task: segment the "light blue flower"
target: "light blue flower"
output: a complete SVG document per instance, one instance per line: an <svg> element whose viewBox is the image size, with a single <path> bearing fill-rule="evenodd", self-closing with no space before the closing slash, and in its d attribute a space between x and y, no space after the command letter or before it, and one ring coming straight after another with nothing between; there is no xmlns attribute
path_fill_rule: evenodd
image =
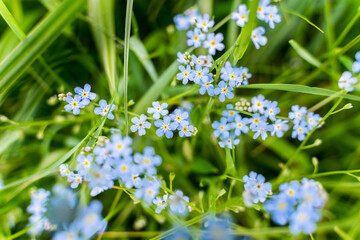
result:
<svg viewBox="0 0 360 240"><path fill-rule="evenodd" d="M243 85L248 85L248 81L252 76L252 74L248 72L248 68L244 67L240 67L239 69L241 73L240 72L241 79L242 77L242 82L240 83L236 83L236 86L238 86L242 84Z"/></svg>
<svg viewBox="0 0 360 240"><path fill-rule="evenodd" d="M196 28L192 31L188 31L186 35L187 35L188 38L187 43L188 46L195 46L193 47L197 48L201 47L202 43L202 41L204 41L206 37L206 35L199 30L201 29Z"/></svg>
<svg viewBox="0 0 360 240"><path fill-rule="evenodd" d="M358 51L355 56L356 61L353 63L352 68L352 69L354 73L359 73L360 71L360 51Z"/></svg>
<svg viewBox="0 0 360 240"><path fill-rule="evenodd" d="M122 135L118 133L117 134L113 134L111 137L111 141L105 146L110 152L113 157L128 157L132 152L133 151L131 147L132 141L131 137L128 136L122 137Z"/></svg>
<svg viewBox="0 0 360 240"><path fill-rule="evenodd" d="M264 96L260 94L261 95L256 96L251 99L252 107L253 112L258 112L262 114L266 113L265 112L265 106L266 101Z"/></svg>
<svg viewBox="0 0 360 240"><path fill-rule="evenodd" d="M270 3L270 0L261 0L257 9L257 18L260 20L265 21L266 15L266 10Z"/></svg>
<svg viewBox="0 0 360 240"><path fill-rule="evenodd" d="M204 67L209 67L209 68L213 66L212 60L213 60L211 56L211 55L201 55L197 58L198 62L200 61L201 62L197 64L199 64L203 66Z"/></svg>
<svg viewBox="0 0 360 240"><path fill-rule="evenodd" d="M223 69L222 67L220 78L225 81L229 83L229 86L234 87L236 86L234 85L241 85L242 80L241 76L241 72L239 68L234 67L234 68L231 66L229 62L228 61Z"/></svg>
<svg viewBox="0 0 360 240"><path fill-rule="evenodd" d="M96 200L93 200L86 208L82 209L82 210L78 219L77 218L77 223L79 227L79 229L81 233L85 238L89 238L95 234L96 233L104 231L106 226L106 222L107 221L102 218L101 213L103 207L100 201Z"/></svg>
<svg viewBox="0 0 360 240"><path fill-rule="evenodd" d="M249 119L247 118L243 118L239 115L238 114L235 118L234 124L234 133L236 136L240 136L242 132L243 133L248 133L249 129L250 128L246 125L249 123Z"/></svg>
<svg viewBox="0 0 360 240"><path fill-rule="evenodd" d="M188 125L179 126L178 129L180 138L181 137L188 137L192 136L192 131L194 131L194 127L192 125L186 124Z"/></svg>
<svg viewBox="0 0 360 240"><path fill-rule="evenodd" d="M184 112L180 110L182 109L176 109L169 115L172 121L171 126L171 128L175 130L177 128L180 126L184 126L189 124L189 122L187 120L189 116L188 112Z"/></svg>
<svg viewBox="0 0 360 240"><path fill-rule="evenodd" d="M193 70L191 75L190 79L195 82L195 83L200 85L202 81L203 82L206 82L208 80L209 76L208 77L209 69L210 68L204 67L204 69L201 65L197 64L195 67L195 70Z"/></svg>
<svg viewBox="0 0 360 240"><path fill-rule="evenodd" d="M63 231L57 231L52 238L52 240L81 240L82 238L79 234L77 227L78 226L73 225L71 225L75 227L73 227L67 230Z"/></svg>
<svg viewBox="0 0 360 240"><path fill-rule="evenodd" d="M159 119L161 115L164 116L166 116L168 114L168 110L165 109L169 106L168 105L167 103L163 103L160 105L161 104L157 101L154 101L152 104L153 107L152 108L148 108L147 113L152 114L154 115L152 117L155 119Z"/></svg>
<svg viewBox="0 0 360 240"><path fill-rule="evenodd" d="M115 105L113 104L107 104L106 100L100 100L99 103L100 107L96 107L94 110L94 112L96 115L107 116L108 119L113 120L114 118L114 116L112 112L115 108Z"/></svg>
<svg viewBox="0 0 360 240"><path fill-rule="evenodd" d="M89 104L90 102L90 100L94 100L96 98L96 94L92 92L90 92L91 90L91 86L89 84L85 84L84 89L80 88L82 87L77 87L74 89L75 93L76 93L81 96L81 103L85 106Z"/></svg>
<svg viewBox="0 0 360 240"><path fill-rule="evenodd" d="M177 30L185 30L189 29L190 25L191 27L190 20L189 16L184 16L183 14L179 14L174 17L174 22Z"/></svg>
<svg viewBox="0 0 360 240"><path fill-rule="evenodd" d="M315 208L322 208L325 204L327 200L327 196L326 192L322 189L322 186L313 180L310 180L304 177L301 181L302 184L301 189L301 195L300 197L304 204L310 205L311 206Z"/></svg>
<svg viewBox="0 0 360 240"><path fill-rule="evenodd" d="M217 33L215 36L215 33L210 33L207 35L207 39L204 42L204 48L208 48L209 50L209 54L214 55L215 55L216 51L220 51L224 50L225 46L222 42L224 38L222 33Z"/></svg>
<svg viewBox="0 0 360 240"><path fill-rule="evenodd" d="M265 22L268 23L269 23L270 28L274 29L275 27L275 23L277 23L281 22L281 17L278 13L278 8L276 6L272 5L270 6L268 6L265 11L266 12L265 17Z"/></svg>
<svg viewBox="0 0 360 240"><path fill-rule="evenodd" d="M71 173L67 164L61 164L59 167L60 174L61 176L65 176L68 177Z"/></svg>
<svg viewBox="0 0 360 240"><path fill-rule="evenodd" d="M156 167L160 165L162 161L161 157L159 155L155 155L155 151L154 148L150 147L145 147L143 151L143 154L137 153L135 153L134 158L135 163L139 164L140 168L141 166L142 171L144 171L149 175L155 175L157 170L156 171Z"/></svg>
<svg viewBox="0 0 360 240"><path fill-rule="evenodd" d="M316 127L319 122L321 118L319 114L316 114L312 112L309 112L307 115L307 124L308 128L310 131L314 128Z"/></svg>
<svg viewBox="0 0 360 240"><path fill-rule="evenodd" d="M260 135L263 141L264 140L266 139L268 135L267 136L267 132L271 132L273 131L273 127L272 125L268 125L268 123L266 122L260 122L256 128L256 131L253 137L253 139L255 139L259 137Z"/></svg>
<svg viewBox="0 0 360 240"><path fill-rule="evenodd" d="M169 116L165 116L163 120L164 121L160 120L155 121L154 125L158 128L156 132L156 134L160 137L162 137L165 133L165 136L168 138L172 138L173 136L173 132L171 131L175 130L175 129L171 127L171 118Z"/></svg>
<svg viewBox="0 0 360 240"><path fill-rule="evenodd" d="M287 131L289 129L288 122L287 120L283 120L277 119L273 125L273 131L271 132L271 136L273 136L275 135L280 138L283 137L285 131Z"/></svg>
<svg viewBox="0 0 360 240"><path fill-rule="evenodd" d="M191 67L188 65L187 64L186 68L182 65L180 65L179 68L179 70L182 72L177 74L177 80L182 80L182 84L187 84L190 78L192 71Z"/></svg>
<svg viewBox="0 0 360 240"><path fill-rule="evenodd" d="M293 120L294 124L299 124L299 122L303 120L307 112L307 108L305 107L300 107L297 105L293 105L291 108L292 111L288 114L289 119Z"/></svg>
<svg viewBox="0 0 360 240"><path fill-rule="evenodd" d="M267 41L267 38L264 36L263 36L265 33L265 29L262 27L258 27L254 29L251 34L251 38L254 44L256 49L259 49L261 45L262 46L266 45Z"/></svg>
<svg viewBox="0 0 360 240"><path fill-rule="evenodd" d="M219 95L219 98L220 102L224 102L225 100L225 98L232 99L234 97L233 88L228 86L227 85L224 81L220 81L218 85L218 88L215 88L214 93L215 95Z"/></svg>
<svg viewBox="0 0 360 240"><path fill-rule="evenodd" d="M93 160L93 155L89 154L86 157L85 155L80 153L79 155L78 153L76 160L77 158L78 163L76 167L76 168L78 172L81 176L85 176L91 167Z"/></svg>
<svg viewBox="0 0 360 240"><path fill-rule="evenodd" d="M280 192L281 190L281 195L285 195L284 196L290 203L294 204L303 196L302 194L302 190L301 186L299 182L294 180L289 183L282 183L279 187Z"/></svg>
<svg viewBox="0 0 360 240"><path fill-rule="evenodd" d="M188 65L189 63L189 61L184 58L184 54L180 52L178 52L177 55L178 58L177 59L178 62L182 64Z"/></svg>
<svg viewBox="0 0 360 240"><path fill-rule="evenodd" d="M155 212L159 214L160 212L161 214L161 211L165 209L167 205L167 195L164 195L162 198L158 197L157 197L153 200L153 204L155 204L157 206L155 210Z"/></svg>
<svg viewBox="0 0 360 240"><path fill-rule="evenodd" d="M294 204L293 202L289 202L287 197L285 195L281 194L279 195L275 195L270 199L265 202L264 207L265 211L271 214L272 219L276 224L281 225L285 225L290 219L291 215L294 211Z"/></svg>
<svg viewBox="0 0 360 240"><path fill-rule="evenodd" d="M210 20L210 18L208 14L204 14L201 18L201 16L197 18L197 20L196 27L200 29L204 32L208 32L208 29L213 27L215 22L212 20Z"/></svg>
<svg viewBox="0 0 360 240"><path fill-rule="evenodd" d="M316 227L316 223L320 218L320 213L315 209L305 204L301 204L297 209L291 216L289 227L292 234L298 234L302 232L305 234L313 233L315 231Z"/></svg>
<svg viewBox="0 0 360 240"><path fill-rule="evenodd" d="M265 182L265 178L264 176L253 171L251 171L248 176L247 174L243 177L244 185L245 190L251 192L252 198L253 203L264 202L266 201L267 196L271 191L271 183Z"/></svg>
<svg viewBox="0 0 360 240"><path fill-rule="evenodd" d="M77 174L73 173L69 175L68 178L68 182L71 183L70 186L72 188L76 188L80 185L78 184L81 184L83 180L81 175L79 174Z"/></svg>
<svg viewBox="0 0 360 240"><path fill-rule="evenodd" d="M186 228L182 227L176 227L176 230L174 231L165 238L165 240L189 240L193 239L190 233Z"/></svg>
<svg viewBox="0 0 360 240"><path fill-rule="evenodd" d="M153 180L145 179L142 180L140 185L138 189L136 189L134 193L134 197L139 200L142 199L144 200L146 205L150 205L155 197L159 192L160 188L161 185L159 180L154 177L153 176Z"/></svg>
<svg viewBox="0 0 360 240"><path fill-rule="evenodd" d="M304 121L302 121L298 124L294 125L292 134L292 138L298 138L299 141L303 141L305 139L306 135L308 132L308 130L306 126L306 122Z"/></svg>
<svg viewBox="0 0 360 240"><path fill-rule="evenodd" d="M95 158L95 162L98 164L102 164L108 159L110 154L110 150L106 148L98 146L96 146L93 151L93 153L94 153L96 157Z"/></svg>
<svg viewBox="0 0 360 240"><path fill-rule="evenodd" d="M131 120L131 121L134 125L131 126L130 129L133 133L134 132L138 131L139 136L145 135L146 134L146 130L144 129L149 129L151 127L151 123L147 121L147 116L143 114L141 114L139 118L137 117L133 117Z"/></svg>
<svg viewBox="0 0 360 240"><path fill-rule="evenodd" d="M262 123L266 123L266 117L259 114L260 113L256 113L254 114L253 114L251 118L249 120L250 125L250 129L253 131L257 131L259 127L260 124Z"/></svg>
<svg viewBox="0 0 360 240"><path fill-rule="evenodd" d="M141 186L141 180L140 176L143 172L143 170L141 166L137 165L132 165L130 169L130 175L126 175L128 176L122 178L121 181L124 183L125 187L129 189L133 187L138 188Z"/></svg>
<svg viewBox="0 0 360 240"><path fill-rule="evenodd" d="M228 123L229 122L232 122L236 116L239 116L239 112L234 110L234 106L231 104L227 104L226 107L227 109L231 109L229 110L223 110L222 112L222 116L227 118Z"/></svg>
<svg viewBox="0 0 360 240"><path fill-rule="evenodd" d="M227 138L229 135L229 130L233 129L232 128L232 124L230 123L228 123L227 118L223 117L220 120L220 122L216 121L215 120L212 124L212 128L215 129L213 133L215 137L220 137Z"/></svg>
<svg viewBox="0 0 360 240"><path fill-rule="evenodd" d="M81 96L77 95L75 95L73 99L71 96L67 96L66 99L67 105L65 105L65 110L69 112L71 112L72 111L74 115L78 115L80 113L80 109L85 107L85 106L81 101Z"/></svg>
<svg viewBox="0 0 360 240"><path fill-rule="evenodd" d="M108 189L112 188L114 185L114 180L113 169L107 164L100 166L96 164L93 164L93 165L89 172L87 176L87 181L89 186L91 190L90 194L91 196L95 196Z"/></svg>
<svg viewBox="0 0 360 240"><path fill-rule="evenodd" d="M229 136L225 138L226 137L220 137L221 141L219 141L219 145L221 148L225 148L226 147L230 149L232 149L237 145L239 144L240 140L240 139L235 138L234 134L230 134Z"/></svg>
<svg viewBox="0 0 360 240"><path fill-rule="evenodd" d="M202 81L200 82L201 86L199 91L201 95L203 95L207 92L209 96L213 96L214 94L214 89L215 89L212 83L214 80L213 81L212 77L208 77L205 81Z"/></svg>
<svg viewBox="0 0 360 240"><path fill-rule="evenodd" d="M279 112L280 114L280 108L277 107L277 103L278 104L276 101L270 102L272 101L266 101L265 104L265 116L269 118L270 120L274 121L276 120L276 116Z"/></svg>
<svg viewBox="0 0 360 240"><path fill-rule="evenodd" d="M183 216L183 217L187 216L188 212L188 208L186 202L189 202L189 197L185 196L182 191L178 190L174 191L174 194L170 195L169 202L170 211L174 214L179 216Z"/></svg>
<svg viewBox="0 0 360 240"><path fill-rule="evenodd" d="M338 85L340 89L343 89L347 91L347 92L351 92L355 90L354 89L353 85L357 83L357 78L353 77L351 72L347 71L345 71L340 78L338 82Z"/></svg>
<svg viewBox="0 0 360 240"><path fill-rule="evenodd" d="M231 15L231 19L236 20L236 25L241 26L239 27L244 27L246 22L248 22L249 9L248 11L247 8L246 4L240 4L238 7L238 8L237 12L233 12Z"/></svg>
<svg viewBox="0 0 360 240"><path fill-rule="evenodd" d="M205 228L203 230L203 234L201 238L203 240L233 240L234 238L229 220L228 220L224 218L219 218L211 217L206 220Z"/></svg>
<svg viewBox="0 0 360 240"><path fill-rule="evenodd" d="M118 160L114 165L113 172L112 176L114 179L119 178L122 182L126 182L131 175L131 170L134 165L133 162L132 157L127 157L125 158L118 158Z"/></svg>

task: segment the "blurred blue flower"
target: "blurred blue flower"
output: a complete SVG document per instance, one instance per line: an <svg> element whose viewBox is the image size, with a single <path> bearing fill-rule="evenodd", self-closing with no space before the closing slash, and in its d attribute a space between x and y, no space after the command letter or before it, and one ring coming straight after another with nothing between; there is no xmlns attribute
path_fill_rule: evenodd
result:
<svg viewBox="0 0 360 240"><path fill-rule="evenodd" d="M155 121L154 125L158 128L156 132L156 134L160 137L162 137L165 133L165 136L168 138L172 138L173 136L173 132L171 131L175 130L175 129L171 127L171 118L169 116L165 116L163 120L164 121L160 120Z"/></svg>
<svg viewBox="0 0 360 240"><path fill-rule="evenodd" d="M212 20L210 20L210 18L208 14L204 14L203 16L197 17L197 20L196 27L200 29L204 32L208 32L208 29L213 27L215 22Z"/></svg>
<svg viewBox="0 0 360 240"><path fill-rule="evenodd" d="M270 6L268 6L265 11L266 12L265 17L265 22L269 23L270 28L274 29L275 27L275 23L277 23L281 22L281 17L278 13L278 8L276 6L272 5Z"/></svg>
<svg viewBox="0 0 360 240"><path fill-rule="evenodd" d="M178 190L176 190L173 194L169 196L169 203L170 211L174 214L179 216L183 216L183 217L187 216L188 212L188 207L186 203L187 202L189 202L189 197L185 196L184 195L182 191Z"/></svg>
<svg viewBox="0 0 360 240"><path fill-rule="evenodd" d="M145 147L143 151L143 154L137 153L135 153L134 158L135 163L139 164L140 168L141 166L142 171L144 171L149 175L155 175L156 173L156 167L160 165L162 161L161 157L159 155L155 155L155 151L154 148L150 147Z"/></svg>
<svg viewBox="0 0 360 240"><path fill-rule="evenodd" d="M219 95L219 98L220 102L224 102L225 100L225 98L232 99L234 96L233 89L232 87L228 87L226 83L224 81L220 81L218 85L218 88L215 88L214 93L215 95Z"/></svg>
<svg viewBox="0 0 360 240"><path fill-rule="evenodd" d="M251 171L248 176L247 174L243 177L244 185L245 190L250 191L251 191L253 203L264 202L265 202L266 199L268 194L271 193L271 189L272 187L270 183L266 182L265 183L265 178L264 176L253 171Z"/></svg>
<svg viewBox="0 0 360 240"><path fill-rule="evenodd" d="M247 8L246 4L240 4L238 7L238 8L237 12L232 12L231 15L231 19L236 20L236 25L241 26L239 27L244 27L246 22L248 22L249 9L248 11Z"/></svg>
<svg viewBox="0 0 360 240"><path fill-rule="evenodd" d="M195 46L193 47L198 48L202 45L202 41L204 41L206 37L206 35L199 30L201 29L196 28L192 31L188 31L186 35L188 37L187 44L189 46Z"/></svg>
<svg viewBox="0 0 360 240"><path fill-rule="evenodd" d="M266 45L267 41L267 38L264 36L263 35L265 34L265 30L264 27L258 27L254 29L251 34L251 38L254 44L256 49L259 49L261 45L262 46Z"/></svg>
<svg viewBox="0 0 360 240"><path fill-rule="evenodd" d="M215 55L216 51L220 51L224 50L225 46L222 42L224 38L222 33L217 33L215 36L215 33L209 33L207 36L207 38L204 42L204 48L208 48L209 54L214 55Z"/></svg>
<svg viewBox="0 0 360 240"><path fill-rule="evenodd" d="M359 73L360 71L360 51L358 51L355 56L356 61L353 63L352 68L352 69L354 73Z"/></svg>
<svg viewBox="0 0 360 240"><path fill-rule="evenodd" d="M280 138L283 137L285 131L287 131L289 129L288 122L287 120L283 120L277 119L273 125L273 131L271 133L272 136L276 135L276 136Z"/></svg>

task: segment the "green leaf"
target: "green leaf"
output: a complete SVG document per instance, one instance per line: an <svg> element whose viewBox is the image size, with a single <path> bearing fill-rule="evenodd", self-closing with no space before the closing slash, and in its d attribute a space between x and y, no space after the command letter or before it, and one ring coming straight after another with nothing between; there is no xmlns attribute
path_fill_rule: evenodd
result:
<svg viewBox="0 0 360 240"><path fill-rule="evenodd" d="M202 174L216 173L218 171L208 160L201 158L196 158L189 166L189 167L192 171L193 172L197 173Z"/></svg>
<svg viewBox="0 0 360 240"><path fill-rule="evenodd" d="M239 88L252 89L261 89L274 90L285 91L303 93L321 96L331 96L337 93L336 91L321 88L313 87L309 87L304 85L292 84L252 84L248 85L243 85L239 86ZM355 101L360 101L360 96L353 95L347 94L339 94L338 97L343 97L343 98Z"/></svg>
<svg viewBox="0 0 360 240"><path fill-rule="evenodd" d="M147 51L145 47L141 41L137 36L132 36L130 39L130 49L135 53L139 60L143 65L145 69L146 70L153 81L154 82L156 82L158 79L159 78L156 70L152 62L149 58L148 52Z"/></svg>
<svg viewBox="0 0 360 240"><path fill-rule="evenodd" d="M295 40L290 40L289 42L290 44L298 54L301 57L306 61L312 65L319 68L320 67L322 63L317 59L309 52L304 48L298 44Z"/></svg>
<svg viewBox="0 0 360 240"><path fill-rule="evenodd" d="M109 85L110 92L113 95L117 88L116 77L116 47L114 39L109 36L115 36L115 29L114 4L114 0L108 0L104 1L100 0L88 0L88 11L89 17L92 21L90 23L95 41L100 57L102 64L106 74Z"/></svg>
<svg viewBox="0 0 360 240"><path fill-rule="evenodd" d="M257 8L259 4L260 0L254 0L249 3L249 8L250 12L249 16L249 20L246 24L242 29L240 34L236 42L236 47L234 53L234 57L235 61L237 61L242 58L242 57L247 49L251 39L251 33L256 23L257 17Z"/></svg>
<svg viewBox="0 0 360 240"><path fill-rule="evenodd" d="M26 36L17 23L14 18L9 11L5 5L2 0L0 0L0 13L9 26L18 37L19 39L23 40L27 37Z"/></svg>
<svg viewBox="0 0 360 240"><path fill-rule="evenodd" d="M225 148L226 156L226 171L225 173L230 175L232 176L236 174L236 170L234 162L234 159L232 158L231 151L229 148Z"/></svg>
<svg viewBox="0 0 360 240"><path fill-rule="evenodd" d="M9 89L40 55L41 53L45 51L50 44L61 34L62 30L74 20L79 12L81 12L86 5L86 0L80 0L74 1L72 0L65 0L56 10L49 15L29 34L27 38L18 45L0 64L0 92L1 96L7 89Z"/></svg>
<svg viewBox="0 0 360 240"><path fill-rule="evenodd" d="M158 98L163 91L166 86L167 86L178 70L179 63L176 61L174 61L160 77L158 81L154 83L141 99L139 101L135 106L134 111L135 113L140 114L145 112L147 107L151 106L151 103Z"/></svg>

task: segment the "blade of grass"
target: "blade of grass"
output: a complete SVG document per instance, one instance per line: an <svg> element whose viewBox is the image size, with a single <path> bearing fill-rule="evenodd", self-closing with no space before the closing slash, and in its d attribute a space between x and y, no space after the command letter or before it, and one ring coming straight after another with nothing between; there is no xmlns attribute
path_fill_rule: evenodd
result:
<svg viewBox="0 0 360 240"><path fill-rule="evenodd" d="M25 41L21 42L0 64L0 93L1 95L15 83L19 78L34 61L39 58L40 54L45 51L48 46L61 34L62 30L74 20L79 12L81 12L85 6L85 0L80 0L76 1L70 0L65 0L58 8L44 19L28 36Z"/></svg>
<svg viewBox="0 0 360 240"><path fill-rule="evenodd" d="M127 103L128 95L128 70L129 56L130 42L131 24L131 20L133 4L133 0L129 0L127 1L126 14L125 30L124 49L124 105L125 125L125 131L127 136L128 134L128 101Z"/></svg>
<svg viewBox="0 0 360 240"><path fill-rule="evenodd" d="M0 13L9 26L18 37L18 38L22 40L26 38L26 36L21 29L17 23L14 18L11 14L2 0L0 0Z"/></svg>
<svg viewBox="0 0 360 240"><path fill-rule="evenodd" d="M282 91L295 92L309 94L321 96L331 96L336 94L337 92L330 90L321 88L305 86L306 85L290 84L251 84L249 85L243 85L239 86L239 88L252 89L258 89L277 90ZM360 96L353 95L347 94L340 94L336 97L342 97L342 98L351 100L356 101L360 101Z"/></svg>
<svg viewBox="0 0 360 240"><path fill-rule="evenodd" d="M290 14L294 15L302 19L312 26L318 30L322 33L324 33L324 31L319 27L309 20L308 18L301 14L297 12L292 10L286 9L283 8L283 11Z"/></svg>
<svg viewBox="0 0 360 240"><path fill-rule="evenodd" d="M322 63L317 59L309 52L295 41L293 39L289 41L290 44L298 54L301 57L306 61L312 65L316 67L320 67Z"/></svg>
<svg viewBox="0 0 360 240"><path fill-rule="evenodd" d="M105 1L99 0L88 0L88 13L89 17L92 21L90 21L92 31L98 51L100 55L101 62L106 74L110 92L112 97L118 88L116 80L116 45L114 40L111 36L115 36L115 28L114 21L115 23L114 10L114 0L109 0ZM94 26L93 22L95 22L98 26ZM104 33L105 30L107 34Z"/></svg>

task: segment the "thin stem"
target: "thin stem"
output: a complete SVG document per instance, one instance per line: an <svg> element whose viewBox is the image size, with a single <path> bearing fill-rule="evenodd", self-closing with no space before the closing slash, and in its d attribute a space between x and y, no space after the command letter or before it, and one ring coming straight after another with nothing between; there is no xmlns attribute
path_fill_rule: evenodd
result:
<svg viewBox="0 0 360 240"><path fill-rule="evenodd" d="M127 89L128 85L128 69L129 57L130 41L131 23L133 0L128 0L127 2L126 15L125 32L124 51L124 107L125 127L125 131L127 136L129 131L128 126L128 110L127 105L128 93Z"/></svg>

